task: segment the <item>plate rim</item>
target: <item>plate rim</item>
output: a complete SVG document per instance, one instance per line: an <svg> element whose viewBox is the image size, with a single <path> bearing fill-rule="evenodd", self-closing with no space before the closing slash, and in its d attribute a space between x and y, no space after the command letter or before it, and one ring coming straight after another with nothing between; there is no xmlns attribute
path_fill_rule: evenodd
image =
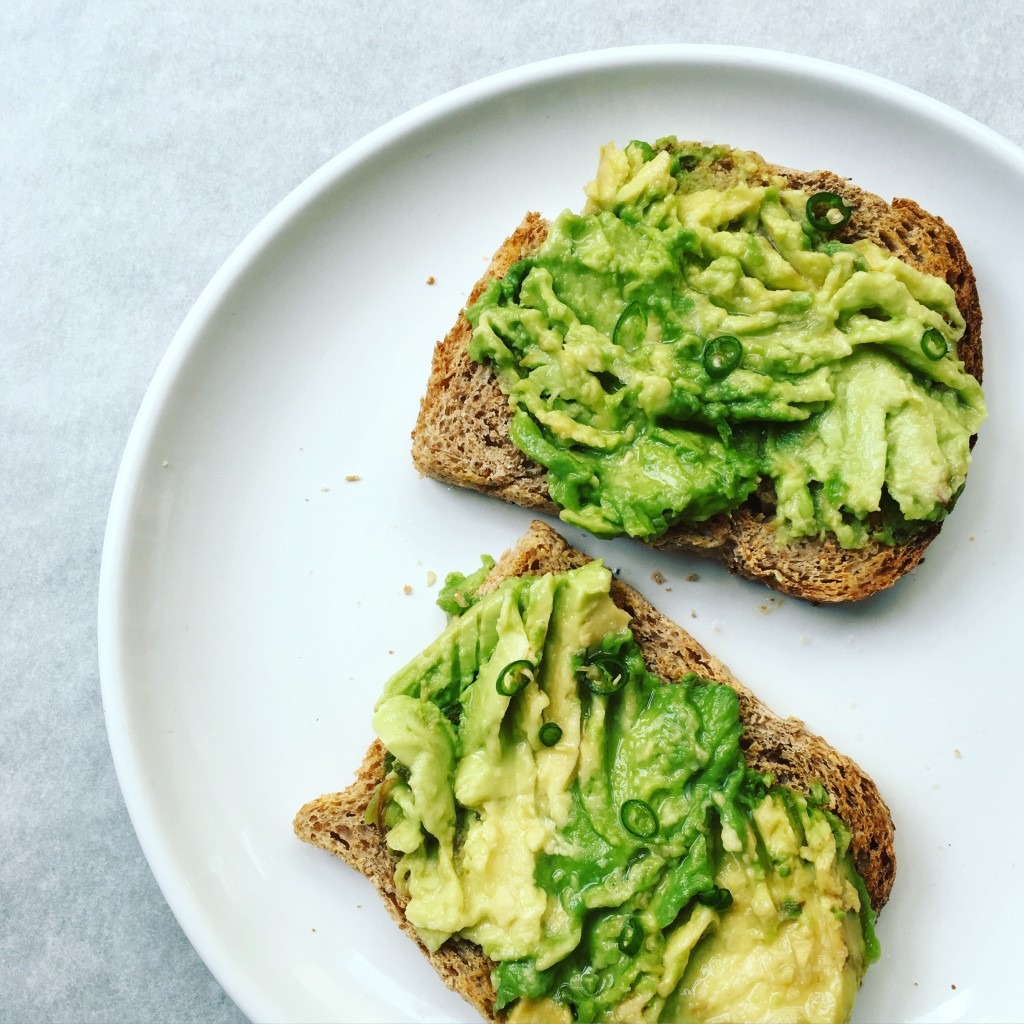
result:
<svg viewBox="0 0 1024 1024"><path fill-rule="evenodd" d="M377 127L336 154L291 190L246 234L205 285L171 339L150 380L128 435L111 495L103 539L98 585L97 647L101 697L108 743L121 793L141 849L160 890L181 929L209 971L245 1016L254 1019L271 1017L273 1000L252 986L250 972L224 949L201 903L192 896L170 850L161 843L142 780L142 765L132 740L127 698L132 682L124 660L124 640L120 626L131 546L133 514L149 451L176 381L204 336L204 329L232 288L291 221L375 153L411 131L500 95L560 79L668 64L751 67L768 73L795 74L845 87L938 120L970 136L975 144L1012 165L1024 177L1024 150L989 127L940 100L876 74L817 57L758 47L695 43L631 45L576 52L527 63L476 79L422 102Z"/></svg>

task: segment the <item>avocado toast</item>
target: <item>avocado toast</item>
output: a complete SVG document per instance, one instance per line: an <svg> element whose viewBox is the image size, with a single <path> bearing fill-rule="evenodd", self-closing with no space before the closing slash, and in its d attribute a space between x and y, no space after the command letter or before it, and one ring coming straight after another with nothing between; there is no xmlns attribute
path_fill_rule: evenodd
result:
<svg viewBox="0 0 1024 1024"><path fill-rule="evenodd" d="M399 925L418 942L445 983L491 1019L647 1019L703 1019L716 1011L754 1020L774 1000L792 999L793 1019L806 1019L807 998L824 999L810 1015L844 1020L867 963L878 956L871 923L888 898L895 874L893 821L873 782L859 767L793 719L774 715L690 636L544 524L537 522L485 577L455 578L447 589L447 608L458 612L445 636L392 678L379 705L374 725L389 742L374 741L352 787L307 803L294 818L297 836L338 856L373 881ZM455 750L482 770L456 759L452 773L454 823L421 793L438 791L439 777L426 766ZM754 954L725 940L753 930L768 937ZM811 935L823 936L809 972L799 970ZM733 984L723 986L712 965L725 957ZM750 955L761 956L752 982L740 969ZM544 596L559 613L542 629ZM600 748L611 766L606 779L593 755ZM560 763L569 766L560 786L550 785ZM458 862L457 880L437 865ZM520 801L525 788L549 797ZM473 868L497 860L497 873ZM495 746L504 752L497 761L484 755ZM495 960L481 947L505 949ZM759 977L768 962L769 986Z"/></svg>
<svg viewBox="0 0 1024 1024"><path fill-rule="evenodd" d="M530 213L497 252L451 331L435 348L431 372L413 435L413 463L427 476L555 515L603 537L626 533L659 547L721 559L729 570L791 595L819 602L858 600L889 586L918 563L963 487L976 431L984 416L980 309L973 271L953 229L908 198L886 202L828 171L802 172L767 163L756 153L668 140L605 148L582 215L564 213L552 223Z"/></svg>

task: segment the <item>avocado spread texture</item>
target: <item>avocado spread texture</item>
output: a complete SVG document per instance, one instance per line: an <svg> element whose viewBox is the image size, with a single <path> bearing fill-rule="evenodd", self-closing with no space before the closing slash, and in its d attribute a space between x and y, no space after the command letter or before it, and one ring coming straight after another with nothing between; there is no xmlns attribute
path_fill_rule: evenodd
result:
<svg viewBox="0 0 1024 1024"><path fill-rule="evenodd" d="M868 240L840 243L830 236L851 214L838 195L807 193L757 179L751 155L721 147L703 147L667 140L605 147L582 215L565 212L554 221L541 248L490 285L466 313L473 329L470 355L492 363L513 410L510 438L524 454L547 469L548 489L564 520L604 537L625 534L651 540L677 522L694 524L731 510L770 485L779 542L833 535L844 548L859 548L871 540L896 544L947 515L967 478L971 439L986 415L981 387L956 357L965 323L947 282L923 274ZM728 154L733 171L725 187L707 169Z"/></svg>
<svg viewBox="0 0 1024 1024"><path fill-rule="evenodd" d="M375 710L374 727L387 750L386 773L366 811L397 857L396 884L410 896L405 915L430 950L456 935L475 942L495 963L496 1008L513 1021L846 1021L866 966L878 957L873 908L848 854L849 830L825 808L826 794L794 792L745 766L737 697L732 688L691 676L667 685L649 672L629 629L630 618L610 597L611 573L598 561L564 574L512 578L484 597L475 590L484 573L450 577L440 603L454 615L444 634L390 680Z"/></svg>

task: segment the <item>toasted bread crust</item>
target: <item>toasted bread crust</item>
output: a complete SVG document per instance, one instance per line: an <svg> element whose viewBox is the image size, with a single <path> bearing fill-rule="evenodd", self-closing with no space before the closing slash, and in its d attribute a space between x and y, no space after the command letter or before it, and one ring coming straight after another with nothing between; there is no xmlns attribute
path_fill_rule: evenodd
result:
<svg viewBox="0 0 1024 1024"><path fill-rule="evenodd" d="M545 469L523 456L510 440L507 428L513 414L490 366L474 363L467 352L472 331L463 311L445 338L435 346L429 380L412 436L412 458L419 472L448 484L474 489L529 509L557 515L559 510L548 494ZM775 508L761 494L728 515L722 514L694 527L677 524L652 543L658 549L690 552L722 561L730 571L787 594L817 602L856 601L888 587L916 566L941 527L930 527L906 544L891 546L872 541L858 551L845 550L831 537L778 546L772 521ZM981 312L973 270L953 229L909 199L894 199L892 205L828 171L802 172L760 162L764 183L783 177L789 186L811 192L826 190L839 193L854 206L850 221L834 235L841 242L864 238L882 246L922 272L944 278L953 289L967 328L957 350L969 373L982 380ZM540 247L549 225L536 213L530 213L496 252L488 268L469 296L467 307L478 298L488 280L504 275L515 263ZM731 164L716 176L728 185Z"/></svg>
<svg viewBox="0 0 1024 1024"><path fill-rule="evenodd" d="M649 668L666 682L673 683L689 672L729 685L738 693L744 732L742 742L749 765L759 772L771 772L779 781L804 791L819 781L830 794L830 806L852 830L851 852L876 912L886 904L895 878L894 828L888 808L871 779L854 761L838 752L796 720L775 715L687 632L656 611L644 597L623 582L613 579L612 598L633 617L631 627ZM380 893L390 913L427 956L447 986L462 995L490 1021L502 1018L494 1009L495 994L490 975L495 964L475 945L460 939L450 940L434 953L427 952L403 916L408 897L397 889L394 878L395 860L376 825L365 822L364 814L375 787L383 778L384 748L376 740L369 750L354 783L345 792L326 795L305 805L294 818L296 836L337 856L369 878ZM483 589L493 589L502 580L515 576L567 571L591 560L541 521L533 521L524 537L496 563Z"/></svg>
<svg viewBox="0 0 1024 1024"><path fill-rule="evenodd" d="M343 792L327 794L304 805L294 817L294 831L299 838L337 856L369 879L380 894L388 911L403 931L416 943L438 973L445 985L473 1004L486 1020L497 1020L494 1009L495 993L491 979L494 962L484 955L480 947L466 940L452 938L433 954L422 944L403 914L409 898L396 887L394 876L396 859L384 842L383 833L374 825L368 825L364 820L365 811L376 786L383 780L385 749L378 739L370 746L353 784Z"/></svg>

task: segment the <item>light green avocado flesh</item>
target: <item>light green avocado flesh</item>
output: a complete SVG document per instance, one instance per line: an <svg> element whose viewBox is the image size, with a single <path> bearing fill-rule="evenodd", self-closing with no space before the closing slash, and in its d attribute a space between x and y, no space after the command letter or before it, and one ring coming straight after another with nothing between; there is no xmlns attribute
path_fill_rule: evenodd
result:
<svg viewBox="0 0 1024 1024"><path fill-rule="evenodd" d="M846 1021L866 966L879 956L872 907L848 854L849 831L821 805L828 798L818 785L814 797L788 790L747 768L741 751L737 696L731 688L693 676L665 685L647 670L629 628L629 617L609 597L610 573L599 561L565 574L507 580L492 594L477 598L478 577L450 579L447 596L459 613L437 640L389 681L375 711L374 727L387 750L386 774L365 813L386 830L387 844L397 854L396 883L409 895L406 917L430 950L456 935L472 940L494 961L497 1004L514 1021Z"/></svg>
<svg viewBox="0 0 1024 1024"><path fill-rule="evenodd" d="M808 194L778 186L742 184L753 158L739 151L687 146L670 139L604 149L584 214L562 213L538 252L489 285L467 314L473 329L470 354L493 364L514 411L509 435L520 450L547 469L548 489L564 520L602 536L658 537L675 522L695 523L739 506L765 479L775 485L778 541L833 534L844 547L898 542L947 514L964 483L970 460L970 441L986 415L982 390L956 356L965 323L947 282L924 275L867 240L841 245L807 219ZM702 169L728 153L737 183L718 189Z"/></svg>

